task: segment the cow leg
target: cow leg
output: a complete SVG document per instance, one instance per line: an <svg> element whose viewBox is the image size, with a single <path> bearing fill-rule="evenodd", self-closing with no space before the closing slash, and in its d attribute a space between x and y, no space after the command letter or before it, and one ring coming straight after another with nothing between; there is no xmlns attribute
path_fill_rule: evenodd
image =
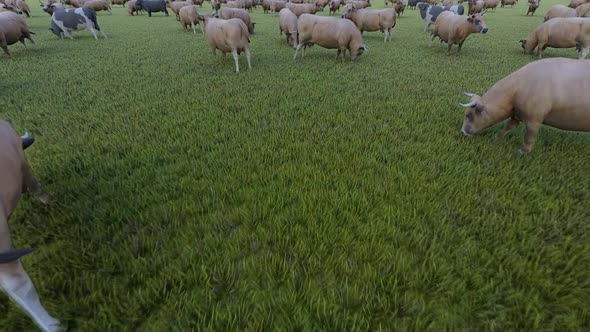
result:
<svg viewBox="0 0 590 332"><path fill-rule="evenodd" d="M225 64L226 60L226 52L223 52L222 50L222 64Z"/></svg>
<svg viewBox="0 0 590 332"><path fill-rule="evenodd" d="M8 58L11 58L11 56L9 52L7 47L7 43L5 39L1 39L0 46L4 51ZM1 31L0 33L2 33Z"/></svg>
<svg viewBox="0 0 590 332"><path fill-rule="evenodd" d="M526 124L526 128L527 130L525 135L524 146L520 149L515 152L515 156L520 156L532 151L533 146L536 140L537 135L539 130L541 126L541 123L534 123L528 122L530 123L524 123Z"/></svg>
<svg viewBox="0 0 590 332"><path fill-rule="evenodd" d="M544 45L538 45L537 51L538 57L538 59L541 59L542 58L542 54L544 50Z"/></svg>
<svg viewBox="0 0 590 332"><path fill-rule="evenodd" d="M204 33L203 24L202 25L199 21L198 24L200 28L202 33Z"/></svg>
<svg viewBox="0 0 590 332"><path fill-rule="evenodd" d="M590 47L584 47L583 49L582 47L582 52L580 56L580 59L585 59L587 56L590 50Z"/></svg>
<svg viewBox="0 0 590 332"><path fill-rule="evenodd" d="M249 70L251 70L251 57L250 50L248 47L245 51L248 65Z"/></svg>
<svg viewBox="0 0 590 332"><path fill-rule="evenodd" d="M448 48L447 53L449 57L451 54L452 43L450 42L448 42ZM460 51L460 48L459 49ZM458 52L459 54L459 51Z"/></svg>
<svg viewBox="0 0 590 332"><path fill-rule="evenodd" d="M74 39L73 36L72 32L70 31L66 31L68 37L72 40Z"/></svg>
<svg viewBox="0 0 590 332"><path fill-rule="evenodd" d="M338 48L337 53L335 60L338 60L339 56L340 58L341 50L339 49Z"/></svg>
<svg viewBox="0 0 590 332"><path fill-rule="evenodd" d="M457 56L458 54L459 56L462 48L462 46L464 42L462 42L458 44Z"/></svg>
<svg viewBox="0 0 590 332"><path fill-rule="evenodd" d="M424 32L426 32L428 28L429 24L428 20L425 20L424 28Z"/></svg>
<svg viewBox="0 0 590 332"><path fill-rule="evenodd" d="M41 186L37 179L35 178L29 165L25 162L22 167L23 177L23 189L25 189L34 197L38 199L45 204L49 203L51 200L51 196L50 196L42 190Z"/></svg>
<svg viewBox="0 0 590 332"><path fill-rule="evenodd" d="M165 11L165 16L168 17L169 15L169 14L167 10L166 8Z"/></svg>
<svg viewBox="0 0 590 332"><path fill-rule="evenodd" d="M293 60L295 60L298 52L302 45L303 44L298 44L296 48L294 53Z"/></svg>
<svg viewBox="0 0 590 332"><path fill-rule="evenodd" d="M101 33L104 38L104 39L108 39L106 35L102 29L99 29L100 34Z"/></svg>
<svg viewBox="0 0 590 332"><path fill-rule="evenodd" d="M432 44L435 37L434 30L431 34L429 42L429 47L432 47Z"/></svg>
<svg viewBox="0 0 590 332"><path fill-rule="evenodd" d="M342 63L343 63L345 62L346 54L347 49L345 47L342 51Z"/></svg>
<svg viewBox="0 0 590 332"><path fill-rule="evenodd" d="M236 73L239 73L239 67L238 54L236 50L232 50L232 54L234 59L236 69ZM224 59L225 57L225 52L224 54Z"/></svg>
<svg viewBox="0 0 590 332"><path fill-rule="evenodd" d="M43 331L59 331L59 321L48 314L41 304L33 283L19 260L8 263L0 264L0 286L9 297L28 314ZM0 208L0 252L10 251L12 246L5 213Z"/></svg>
<svg viewBox="0 0 590 332"><path fill-rule="evenodd" d="M95 39L96 40L98 40L96 33L94 28L89 28L90 32L91 32Z"/></svg>
<svg viewBox="0 0 590 332"><path fill-rule="evenodd" d="M510 118L506 123L505 127L497 132L497 136L498 138L502 138L506 136L510 131L520 125L521 121L518 120L514 118Z"/></svg>

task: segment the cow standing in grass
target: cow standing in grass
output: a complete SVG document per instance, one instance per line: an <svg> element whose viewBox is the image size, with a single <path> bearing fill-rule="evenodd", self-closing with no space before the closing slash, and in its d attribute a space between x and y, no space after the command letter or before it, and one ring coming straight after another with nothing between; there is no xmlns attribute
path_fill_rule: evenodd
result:
<svg viewBox="0 0 590 332"><path fill-rule="evenodd" d="M431 35L429 46L432 46L432 42L436 36L443 42L448 43L448 55L450 55L451 49L454 44L458 45L457 55L460 55L462 46L468 36L473 33L487 33L488 29L483 18L483 14L475 14L468 16L457 15L457 14L448 11L440 14L435 23L435 27Z"/></svg>
<svg viewBox="0 0 590 332"><path fill-rule="evenodd" d="M523 121L526 127L524 146L514 154L522 155L532 151L539 129L543 124L549 126L565 130L590 132L590 94L586 92L590 84L590 61L584 61L561 58L554 58L532 62L499 81L482 96L465 93L472 99L469 103L461 104L465 109L465 115L461 132L467 136L471 136L502 121L507 120L505 127L497 133L499 137L503 137Z"/></svg>
<svg viewBox="0 0 590 332"><path fill-rule="evenodd" d="M19 15L11 11L7 11L5 12L0 12L0 46L9 58L11 57L9 52L7 46L20 42L25 46L25 39L30 40L34 45L34 41L31 37L32 32L30 32L25 20Z"/></svg>
<svg viewBox="0 0 590 332"><path fill-rule="evenodd" d="M0 286L10 298L26 312L43 331L59 331L59 321L49 315L41 304L35 287L20 261L21 257L33 251L32 249L18 250L13 250L8 224L8 218L15 208L23 192L28 192L44 203L49 203L50 197L43 192L39 183L34 177L30 168L24 156L23 150L34 141L25 137L21 138L7 122L0 120L0 249Z"/></svg>
<svg viewBox="0 0 590 332"><path fill-rule="evenodd" d="M208 41L210 45L214 57L216 57L216 50L219 49L222 53L222 60L225 62L226 53L231 52L235 62L236 73L240 72L239 71L238 55L245 51L249 69L251 69L250 44L248 29L245 23L241 19L233 18L227 20L217 19L207 15L205 18L205 29Z"/></svg>

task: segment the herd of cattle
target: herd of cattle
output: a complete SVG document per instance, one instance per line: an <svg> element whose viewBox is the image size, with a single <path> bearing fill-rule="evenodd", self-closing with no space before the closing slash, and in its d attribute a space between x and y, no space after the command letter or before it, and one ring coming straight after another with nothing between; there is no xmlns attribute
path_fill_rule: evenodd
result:
<svg viewBox="0 0 590 332"><path fill-rule="evenodd" d="M51 31L60 38L73 37L71 32L88 28L97 39L95 29L107 38L97 22L97 10L110 12L111 4L126 4L130 15L161 12L168 16L168 9L172 10L184 30L196 32L197 24L205 32L213 54L220 50L225 60L226 53L232 53L235 63L235 71L239 72L238 53L245 52L250 69L250 35L254 33L255 23L248 13L259 5L272 15L278 13L279 32L286 35L287 44L295 49L294 60L300 50L303 58L305 48L314 44L337 51L336 59L341 55L343 62L347 51L353 63L367 48L362 39L362 31L380 31L384 33L384 41L389 41L397 16L403 14L406 6L405 0L385 0L386 4L391 3L393 7L379 10L367 9L372 4L367 0L313 0L309 4L299 0L288 2L281 0L210 0L213 13L201 15L195 6L203 4L202 0L193 0L166 2L162 0L65 0L64 3L50 2L41 5L44 11L51 15ZM586 91L590 85L590 61L558 58L532 62L498 82L482 96L465 92L472 100L460 105L466 108L461 133L469 137L505 120L506 126L497 133L501 137L524 121L526 128L524 146L515 153L521 155L531 151L541 124L572 131L590 131L590 95ZM41 189L25 159L23 151L34 142L28 135L20 137L8 123L0 120L0 236L0 285L9 296L32 317L36 324L44 331L58 331L60 322L48 314L41 304L32 282L18 259L33 250L13 250L7 222L23 191L29 192L46 204L50 198ZM458 45L457 54L470 33L486 33L488 29L483 18L487 10L493 10L499 5L514 5L517 0L469 0L468 15L464 15L464 7L446 0L440 5L434 0L427 3L408 0L409 8L418 8L426 30L434 23L429 44L437 37L448 44L448 53L453 45ZM590 18L586 18L590 10L590 3L586 4L584 0L572 0L569 7L554 4L545 16L545 21L520 42L526 54L537 50L539 59L546 47L565 48L577 48L583 60L590 50ZM24 0L0 0L0 45L9 57L7 46L33 38L22 15L31 16L30 9ZM319 16L314 14L327 6L332 15L342 7L341 17ZM530 0L527 15L535 12L540 0Z"/></svg>

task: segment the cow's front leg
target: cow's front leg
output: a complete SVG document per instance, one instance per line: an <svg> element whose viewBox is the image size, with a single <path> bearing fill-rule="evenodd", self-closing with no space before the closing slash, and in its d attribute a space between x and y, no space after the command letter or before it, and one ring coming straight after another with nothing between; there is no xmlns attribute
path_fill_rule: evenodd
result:
<svg viewBox="0 0 590 332"><path fill-rule="evenodd" d="M541 123L526 123L526 132L524 142L524 146L520 149L515 152L515 156L520 156L532 151L533 146L537 136L539 130L541 126Z"/></svg>
<svg viewBox="0 0 590 332"><path fill-rule="evenodd" d="M497 136L498 138L502 138L506 136L508 132L520 125L521 121L520 121L515 118L510 118L506 123L505 127L497 132Z"/></svg>

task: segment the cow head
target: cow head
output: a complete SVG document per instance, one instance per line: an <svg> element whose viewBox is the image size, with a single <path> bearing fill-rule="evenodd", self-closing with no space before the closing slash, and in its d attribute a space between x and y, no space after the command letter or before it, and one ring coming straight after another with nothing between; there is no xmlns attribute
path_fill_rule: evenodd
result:
<svg viewBox="0 0 590 332"><path fill-rule="evenodd" d="M11 4L0 3L0 12L6 11L10 11L18 14L21 15L22 13L15 5Z"/></svg>
<svg viewBox="0 0 590 332"><path fill-rule="evenodd" d="M467 21L472 25L472 31L478 33L487 33L488 29L483 18L483 13L479 14L472 14L472 15L468 17Z"/></svg>
<svg viewBox="0 0 590 332"><path fill-rule="evenodd" d="M295 31L296 32L285 32L287 40L287 43L294 49L296 49L298 44L297 39L297 34L299 34Z"/></svg>
<svg viewBox="0 0 590 332"><path fill-rule="evenodd" d="M430 6L429 4L423 2L419 2L418 4L417 2L417 6L420 11L420 14L422 18L423 20L426 16L427 11Z"/></svg>
<svg viewBox="0 0 590 332"><path fill-rule="evenodd" d="M321 1L320 3L319 1L315 3L316 10L319 11L323 11L324 9L323 4L322 6Z"/></svg>
<svg viewBox="0 0 590 332"><path fill-rule="evenodd" d="M356 53L354 53L355 51L356 50L352 49L350 51L351 58L351 61L354 62L361 56L364 51L368 51L368 47L364 44L361 44L356 51Z"/></svg>
<svg viewBox="0 0 590 332"><path fill-rule="evenodd" d="M475 134L488 127L490 122L490 118L488 113L487 113L481 97L475 94L464 92L465 95L471 97L471 101L465 104L460 102L459 105L465 108L463 125L461 131L462 134L469 137Z"/></svg>
<svg viewBox="0 0 590 332"><path fill-rule="evenodd" d="M526 38L521 40L517 41L517 43L520 43L524 54L531 54L534 50L536 46L535 44L531 42L527 42Z"/></svg>
<svg viewBox="0 0 590 332"><path fill-rule="evenodd" d="M343 10L343 15L342 13L341 18L348 19L352 19L352 15L357 9L355 5L353 4L346 4Z"/></svg>

